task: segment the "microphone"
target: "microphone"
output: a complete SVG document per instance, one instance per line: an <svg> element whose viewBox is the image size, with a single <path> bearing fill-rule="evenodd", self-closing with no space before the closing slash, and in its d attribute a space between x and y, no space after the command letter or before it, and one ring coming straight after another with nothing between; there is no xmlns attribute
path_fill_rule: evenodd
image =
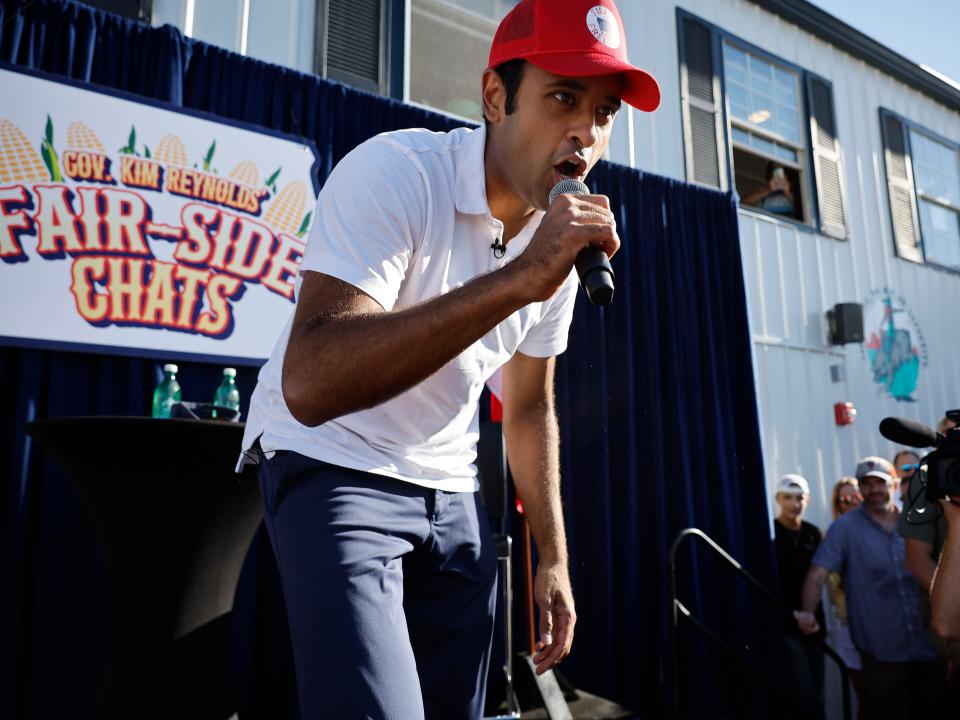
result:
<svg viewBox="0 0 960 720"><path fill-rule="evenodd" d="M614 292L614 274L607 255L600 248L586 247L578 253L575 264L580 283L592 304L599 306L604 306L611 303ZM564 179L555 185L549 193L549 201L550 205L561 194L585 195L590 194L589 188L582 182L570 179Z"/></svg>
<svg viewBox="0 0 960 720"><path fill-rule="evenodd" d="M925 448L939 445L943 438L931 428L921 423L908 419L896 417L887 417L881 421L879 428L881 435L892 442L917 448Z"/></svg>

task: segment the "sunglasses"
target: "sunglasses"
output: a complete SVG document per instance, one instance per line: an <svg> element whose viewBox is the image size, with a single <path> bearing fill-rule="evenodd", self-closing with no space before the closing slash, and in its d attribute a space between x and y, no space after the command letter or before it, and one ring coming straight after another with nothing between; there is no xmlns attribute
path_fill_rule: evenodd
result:
<svg viewBox="0 0 960 720"><path fill-rule="evenodd" d="M915 470L919 469L920 465L919 463L910 463L906 464L899 465L899 469L903 471L908 471Z"/></svg>

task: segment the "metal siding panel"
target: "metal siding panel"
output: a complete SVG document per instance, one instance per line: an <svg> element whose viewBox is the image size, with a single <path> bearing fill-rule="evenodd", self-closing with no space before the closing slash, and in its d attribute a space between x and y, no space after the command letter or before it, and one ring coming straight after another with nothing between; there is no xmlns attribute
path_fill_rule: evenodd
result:
<svg viewBox="0 0 960 720"><path fill-rule="evenodd" d="M776 235L776 228L772 223L758 220L756 224L760 254L758 285L762 293L766 323L764 334L770 337L785 338L786 332L781 291L782 285L779 254L779 246Z"/></svg>
<svg viewBox="0 0 960 720"><path fill-rule="evenodd" d="M183 30L187 3L186 0L156 0L153 5L152 17L150 23L153 27L157 27L167 24L173 25Z"/></svg>
<svg viewBox="0 0 960 720"><path fill-rule="evenodd" d="M242 19L242 0L206 0L202 2L196 2L194 15L193 38L234 51L239 51L239 38Z"/></svg>
<svg viewBox="0 0 960 720"><path fill-rule="evenodd" d="M803 291L804 305L804 332L800 339L801 344L812 348L824 345L826 335L823 325L824 321L822 309L824 305L823 298L822 258L826 251L828 259L832 257L830 253L830 242L821 238L796 231L801 249L800 262L797 269L799 273L797 280Z"/></svg>
<svg viewBox="0 0 960 720"><path fill-rule="evenodd" d="M835 359L828 355L808 353L805 359L807 398L807 410L810 415L810 436L813 447L813 457L807 462L812 465L811 475L806 478L810 481L812 497L807 519L823 528L831 521L830 501L833 484L840 476L836 465L835 444L842 429L836 426L833 419L832 404L844 396L835 388L842 388L842 384L831 384L829 367Z"/></svg>
<svg viewBox="0 0 960 720"><path fill-rule="evenodd" d="M785 429L791 439L790 444L793 450L791 466L796 469L783 472L796 472L805 476L812 476L816 469L815 465L816 445L814 433L814 426L818 419L812 398L814 392L808 386L810 379L807 367L807 358L805 353L787 350L783 350L783 358L786 380L782 394L787 396L792 420Z"/></svg>
<svg viewBox="0 0 960 720"><path fill-rule="evenodd" d="M762 422L765 439L768 445L765 455L765 467L772 488L778 477L787 472L796 472L792 468L796 467L797 458L790 429L795 426L795 417L785 391L789 383L785 353L781 348L760 345L757 354L759 360L762 390L761 399Z"/></svg>
<svg viewBox="0 0 960 720"><path fill-rule="evenodd" d="M779 303L783 305L786 324L785 340L792 344L804 344L806 312L801 284L799 281L798 272L802 258L800 245L796 232L792 227L774 225L780 258L780 292ZM811 239L805 236L805 240Z"/></svg>
<svg viewBox="0 0 960 720"><path fill-rule="evenodd" d="M757 282L758 274L759 250L756 232L755 221L740 215L740 239L741 253L744 270L748 310L750 317L750 329L752 334L763 334L765 330L763 316L763 305Z"/></svg>
<svg viewBox="0 0 960 720"><path fill-rule="evenodd" d="M830 521L829 498L833 483L842 475L852 472L854 459L845 459L841 450L845 433L850 436L853 430L836 428L833 422L832 403L846 397L845 384L830 384L829 379L829 366L840 359L833 355L805 352L761 344L757 346L758 368L761 378L761 408L765 442L764 454L771 489L779 476L788 472L797 472L810 480L812 497L807 519L823 528Z"/></svg>
<svg viewBox="0 0 960 720"><path fill-rule="evenodd" d="M247 49L247 55L264 61L292 67L296 67L299 61L299 45L300 39L296 30L298 23L291 23L291 18L297 18L301 10L299 0L283 0L279 2L272 0L250 0Z"/></svg>

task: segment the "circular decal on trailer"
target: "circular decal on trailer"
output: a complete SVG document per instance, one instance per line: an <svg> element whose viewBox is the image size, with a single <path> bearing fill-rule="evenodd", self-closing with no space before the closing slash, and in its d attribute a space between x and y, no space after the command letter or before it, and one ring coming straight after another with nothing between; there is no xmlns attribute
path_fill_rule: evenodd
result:
<svg viewBox="0 0 960 720"><path fill-rule="evenodd" d="M884 393L899 401L912 402L917 401L913 395L917 386L920 369L928 365L928 358L926 344L918 323L903 297L895 294L887 288L873 290L864 305L864 350L872 371L874 381Z"/></svg>
<svg viewBox="0 0 960 720"><path fill-rule="evenodd" d="M619 49L621 42L621 35L619 26L615 16L608 8L599 5L591 8L588 12L586 18L587 27L597 40L611 49Z"/></svg>

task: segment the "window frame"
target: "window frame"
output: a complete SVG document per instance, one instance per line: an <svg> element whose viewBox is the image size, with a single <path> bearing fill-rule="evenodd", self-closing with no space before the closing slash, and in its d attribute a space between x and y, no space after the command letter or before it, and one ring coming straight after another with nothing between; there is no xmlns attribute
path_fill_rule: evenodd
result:
<svg viewBox="0 0 960 720"><path fill-rule="evenodd" d="M760 125L755 124L748 119L740 119L730 114L731 131L733 126L779 144L786 145L799 149L802 154L807 150L800 145L794 145L792 141L783 136ZM758 55L735 40L724 38L721 42L721 56L724 45L728 45L746 54L755 56L762 61L791 73L795 81L795 88L800 105L804 105L804 93L802 87L803 79L802 74L797 72L788 66ZM799 122L803 123L803 112L805 108L800 106L797 110ZM804 140L801 126L797 126L800 137L800 144ZM729 105L729 98L724 94L725 102ZM726 77L724 77L724 89L726 86ZM769 159L782 160L782 158L774 158ZM754 147L749 150L756 150Z"/></svg>
<svg viewBox="0 0 960 720"><path fill-rule="evenodd" d="M741 204L738 196L738 209L765 218L788 224L800 230L842 241L849 240L849 218L847 218L847 236L842 239L822 232L819 195L816 189L812 129L812 102L809 89L810 77L829 82L832 90L832 82L825 78L748 41L678 6L676 13L678 40L678 72L683 83L685 59L685 45L683 35L683 22L688 19L698 23L709 29L714 40L713 55L714 75L721 94L720 115L723 124L722 133L724 148L718 148L721 165L720 172L728 190L736 193L735 172L733 160L733 124L730 111L723 51L724 43L729 42L741 49L765 61L795 73L799 85L802 125L801 132L803 160L800 177L804 200L804 215L808 220L802 221ZM685 158L688 151L686 127L681 129ZM683 93L680 93L681 117L686 118ZM685 179L690 183L689 169L685 167ZM766 157L751 147L748 151ZM841 173L841 184L845 185L845 175ZM832 113L836 115L835 101ZM845 196L844 187L840 194Z"/></svg>
<svg viewBox="0 0 960 720"><path fill-rule="evenodd" d="M919 246L923 259L922 264L956 274L960 274L960 267L949 266L928 259L920 206L921 199L955 213L960 227L960 204L956 207L941 202L938 198L921 196L918 186L914 164L912 132L916 132L951 149L957 155L958 171L960 171L960 142L948 138L920 124L901 114L881 106L879 110L879 127L882 136L883 121L886 116L893 117L902 124L904 131L904 144L911 182L911 189L915 212L915 227L919 241ZM888 208L892 221L893 206L888 189ZM894 238L894 258L910 261L900 257ZM887 176L886 160L884 156L884 171ZM881 147L885 147L881 136Z"/></svg>
<svg viewBox="0 0 960 720"><path fill-rule="evenodd" d="M728 181L731 188L736 189L735 175L736 171L733 155L734 147L768 160L782 163L796 170L804 193L802 207L804 217L809 218L809 222L800 220L751 206L739 204L741 209L806 227L816 231L819 226L819 217L813 202L814 185L811 181L813 174L813 161L805 85L806 81L803 70L777 58L769 53L760 53L748 44L731 35L719 37L720 55L721 90L723 101L723 114L728 147ZM726 43L745 53L791 73L794 78L800 107L798 107L800 144L795 145L784 137L752 123L734 117L731 111L723 56L723 49ZM800 162L794 163L768 154L751 146L745 146L734 138L735 128L780 145L786 146L797 151Z"/></svg>

